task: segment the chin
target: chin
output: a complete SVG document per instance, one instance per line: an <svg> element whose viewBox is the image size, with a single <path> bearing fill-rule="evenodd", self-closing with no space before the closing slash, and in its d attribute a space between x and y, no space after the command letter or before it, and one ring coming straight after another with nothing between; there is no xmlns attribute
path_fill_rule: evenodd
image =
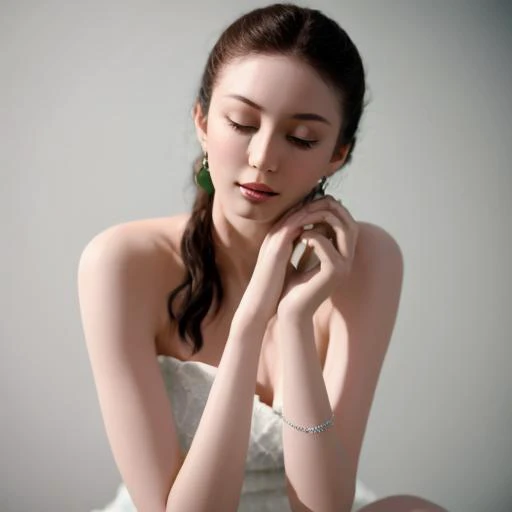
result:
<svg viewBox="0 0 512 512"><path fill-rule="evenodd" d="M227 217L237 217L248 221L252 221L257 223L268 224L272 224L279 218L280 214L273 211L260 209L260 210L248 208L239 208L235 209L230 209L229 211L223 210Z"/></svg>
<svg viewBox="0 0 512 512"><path fill-rule="evenodd" d="M284 213L282 208L277 209L275 204L272 208L270 205L256 205L249 203L243 199L240 201L223 201L221 209L222 213L228 220L233 221L236 219L242 219L246 221L252 221L256 223L267 224L272 224Z"/></svg>

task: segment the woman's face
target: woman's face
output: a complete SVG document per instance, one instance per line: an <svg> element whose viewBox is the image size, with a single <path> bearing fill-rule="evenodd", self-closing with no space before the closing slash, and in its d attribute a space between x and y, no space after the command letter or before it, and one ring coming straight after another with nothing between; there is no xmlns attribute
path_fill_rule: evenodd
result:
<svg viewBox="0 0 512 512"><path fill-rule="evenodd" d="M342 164L345 153L332 157L341 122L337 96L310 66L290 57L258 55L238 59L223 67L214 88L207 120L202 122L200 114L195 116L198 133L208 154L209 167L215 188L215 200L227 216L235 215L265 222L274 220L309 193L323 175L329 176ZM257 197L248 190L255 183L267 185L276 194Z"/></svg>

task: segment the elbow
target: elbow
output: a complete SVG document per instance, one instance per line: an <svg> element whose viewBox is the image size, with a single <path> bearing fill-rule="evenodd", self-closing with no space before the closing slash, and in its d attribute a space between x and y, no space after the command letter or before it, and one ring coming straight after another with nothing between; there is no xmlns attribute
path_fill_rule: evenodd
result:
<svg viewBox="0 0 512 512"><path fill-rule="evenodd" d="M344 512L351 512L353 505L355 497L356 489L356 479L348 476L343 479L344 484L342 485L341 494L339 500L340 504L337 510Z"/></svg>
<svg viewBox="0 0 512 512"><path fill-rule="evenodd" d="M346 512L351 512L353 505L355 497L355 485L348 488L344 486L341 496L337 496L333 501L333 506L329 510L335 511Z"/></svg>
<svg viewBox="0 0 512 512"><path fill-rule="evenodd" d="M339 509L340 511L345 512L351 512L352 510L353 505L355 497L355 485L354 487L351 491L344 494L342 504Z"/></svg>
<svg viewBox="0 0 512 512"><path fill-rule="evenodd" d="M355 497L355 484L348 486L343 486L334 493L333 493L332 498L326 503L323 499L324 503L322 507L322 512L351 512ZM293 512L321 512L312 508L311 508L301 501L294 490L290 486L288 489L288 496L290 507Z"/></svg>

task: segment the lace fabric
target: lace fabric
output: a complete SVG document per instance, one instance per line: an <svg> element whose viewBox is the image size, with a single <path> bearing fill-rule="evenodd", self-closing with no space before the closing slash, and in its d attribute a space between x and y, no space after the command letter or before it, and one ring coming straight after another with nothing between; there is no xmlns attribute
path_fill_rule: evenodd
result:
<svg viewBox="0 0 512 512"><path fill-rule="evenodd" d="M251 428L245 475L238 512L291 512L286 492L286 485L282 439L283 422L279 414L281 406L277 395L272 407L260 401L256 394L254 399ZM217 371L216 367L196 361L182 361L169 356L158 356L158 360L166 388L167 394L171 402L180 444L185 454L188 452L195 434ZM136 512L125 486L121 484L114 500L105 508L91 512ZM358 478L356 488L356 494L352 512L377 499L376 495Z"/></svg>

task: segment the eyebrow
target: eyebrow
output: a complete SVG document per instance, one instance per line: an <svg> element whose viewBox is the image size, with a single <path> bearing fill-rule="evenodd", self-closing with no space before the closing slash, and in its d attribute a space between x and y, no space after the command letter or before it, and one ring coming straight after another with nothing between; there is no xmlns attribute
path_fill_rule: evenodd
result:
<svg viewBox="0 0 512 512"><path fill-rule="evenodd" d="M301 120L309 120L322 122L326 124L331 125L330 121L329 121L324 117L314 113L296 113L291 116L291 118ZM243 102L251 107L263 112L264 110L262 106L245 97L241 95L235 94L230 94L225 96L228 97L233 98Z"/></svg>

